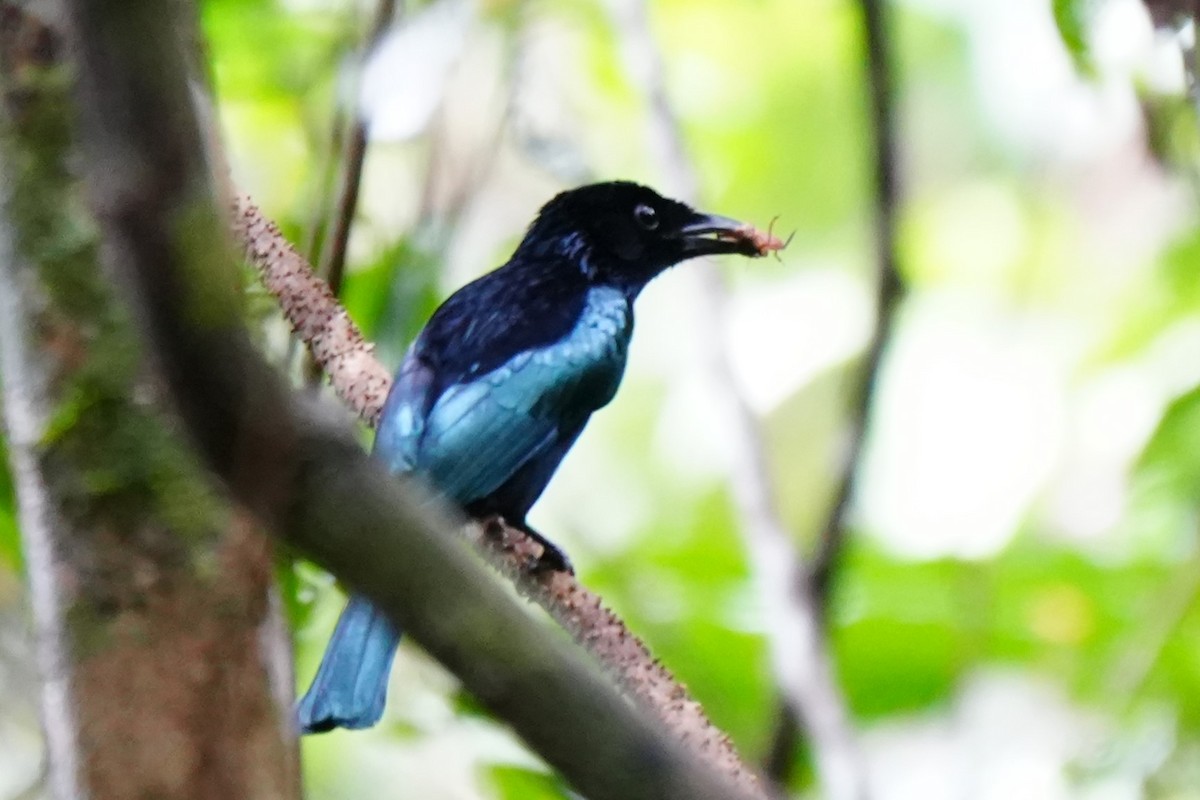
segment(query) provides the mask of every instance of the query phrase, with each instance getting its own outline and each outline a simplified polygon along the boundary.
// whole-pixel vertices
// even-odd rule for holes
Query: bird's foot
[[[543,549],[541,556],[530,566],[530,571],[535,573],[556,572],[562,572],[573,576],[575,571],[572,563],[564,551],[536,533],[529,532],[532,537],[536,539]]]
[[[510,523],[542,546],[542,553],[535,561],[528,566],[529,571],[535,573],[556,572],[564,572],[574,576],[574,568],[570,560],[562,550],[534,529],[524,523]]]
[[[523,570],[532,574],[545,574],[553,572],[563,572],[574,576],[574,569],[570,560],[563,551],[527,524],[510,521],[497,515],[489,518],[484,525],[484,533],[498,541],[504,549],[523,557]],[[532,547],[526,542],[518,544],[511,536],[505,535],[505,529],[519,531],[535,543],[537,548]],[[534,554],[535,549],[540,549],[540,553]]]

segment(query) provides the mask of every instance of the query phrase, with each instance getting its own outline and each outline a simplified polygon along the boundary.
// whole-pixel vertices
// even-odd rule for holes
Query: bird
[[[508,262],[460,288],[438,307],[403,357],[382,411],[372,452],[392,473],[417,475],[474,519],[499,516],[544,546],[537,568],[573,571],[566,554],[526,523],[526,516],[594,412],[611,402],[621,381],[633,332],[635,299],[652,279],[676,264],[699,256],[729,254],[757,257],[786,246],[769,234],[730,218],[703,213],[635,182],[609,181],[563,191],[543,205]],[[382,718],[389,675],[401,632],[366,598],[355,593],[342,611],[312,684],[296,706],[297,721],[303,734],[372,727]]]

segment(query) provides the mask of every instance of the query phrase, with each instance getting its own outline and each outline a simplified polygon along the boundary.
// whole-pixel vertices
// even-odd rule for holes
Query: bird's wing
[[[490,373],[470,383],[453,386],[444,393],[430,413],[420,447],[419,468],[440,491],[465,504],[483,498],[498,489],[526,463],[554,445],[562,431],[572,430],[612,393],[604,385],[618,381],[623,364],[608,361],[585,364],[574,362],[562,348],[552,348],[519,355]]]
[[[383,461],[393,473],[411,472],[416,466],[418,457],[418,447],[425,430],[425,416],[432,400],[430,394],[434,391],[435,379],[434,371],[419,355],[416,348],[411,348],[399,368],[380,416],[373,452],[374,457]]]
[[[575,435],[590,413],[612,399],[622,374],[633,321],[628,301],[618,290],[596,289],[588,294],[572,328],[557,340],[540,347],[524,349],[483,373],[468,372],[447,382],[442,358],[434,358],[422,336],[406,356],[384,409],[376,439],[375,454],[394,472],[418,472],[443,494],[463,505],[485,498],[512,477],[523,465],[555,445],[561,435]]]
[[[430,395],[438,390],[435,371],[411,350],[399,369],[381,416],[373,454],[395,473],[419,472],[444,494],[464,504],[485,496],[552,441],[562,417],[553,413],[576,380],[571,362],[548,354],[521,353],[485,375],[446,387],[437,398]],[[565,360],[562,368],[555,371],[555,361]]]
[[[453,294],[434,313],[415,344],[414,351],[435,370],[436,383],[431,392],[433,401],[454,384],[466,383],[500,368],[516,354],[549,347],[567,338],[577,324],[584,309],[587,291],[579,269],[561,257],[513,260],[503,267],[479,278]]]
[[[591,297],[583,317],[567,337],[550,346],[522,352],[483,376],[447,388],[433,405],[426,418],[415,465],[441,491],[463,504],[487,497],[514,475],[523,465],[554,445],[561,435],[574,434],[591,413],[611,400],[623,373],[631,318],[626,304],[620,298]]]

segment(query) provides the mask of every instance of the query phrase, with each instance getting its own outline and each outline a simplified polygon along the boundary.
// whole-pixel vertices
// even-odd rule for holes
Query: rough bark
[[[266,654],[259,645],[260,627],[267,617],[271,567],[270,544],[230,508],[198,465],[161,403],[161,389],[101,264],[99,243],[71,166],[78,163],[69,91],[73,75],[58,61],[63,49],[51,3],[32,7],[6,1],[0,4],[0,181],[4,188],[0,279],[4,404],[35,615],[53,793],[60,797],[284,798],[298,793],[294,753],[272,694]]]
[[[613,690],[560,636],[533,621],[461,541],[445,533],[451,524],[365,456],[344,430],[288,393],[251,345],[242,325],[233,266],[222,245],[222,223],[203,164],[202,149],[167,11],[149,0],[102,3],[81,0],[67,4],[77,36],[72,54],[81,82],[79,97],[87,170],[105,252],[136,293],[146,342],[153,350],[171,396],[205,464],[274,531],[369,597],[590,798],[731,798],[755,796],[750,787],[733,785],[669,738]]]
[[[668,669],[654,658],[647,647],[601,599],[568,574],[531,571],[543,548],[523,532],[494,519],[468,529],[468,536],[495,568],[512,580],[521,594],[541,606],[600,664],[624,692],[654,716],[694,752],[754,791],[757,778],[743,763],[731,739],[710,721],[702,707]],[[275,295],[296,336],[308,347],[316,365],[328,375],[337,396],[367,424],[375,425],[392,380],[385,367],[373,357],[373,349],[328,287],[249,198],[239,195],[234,208],[234,233],[268,290]]]

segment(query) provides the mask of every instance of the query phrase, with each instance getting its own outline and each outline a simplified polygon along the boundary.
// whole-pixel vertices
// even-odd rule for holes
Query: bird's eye
[[[640,204],[635,208],[634,213],[635,219],[641,226],[647,230],[653,230],[657,228],[659,224],[656,212],[651,206],[644,204]]]

